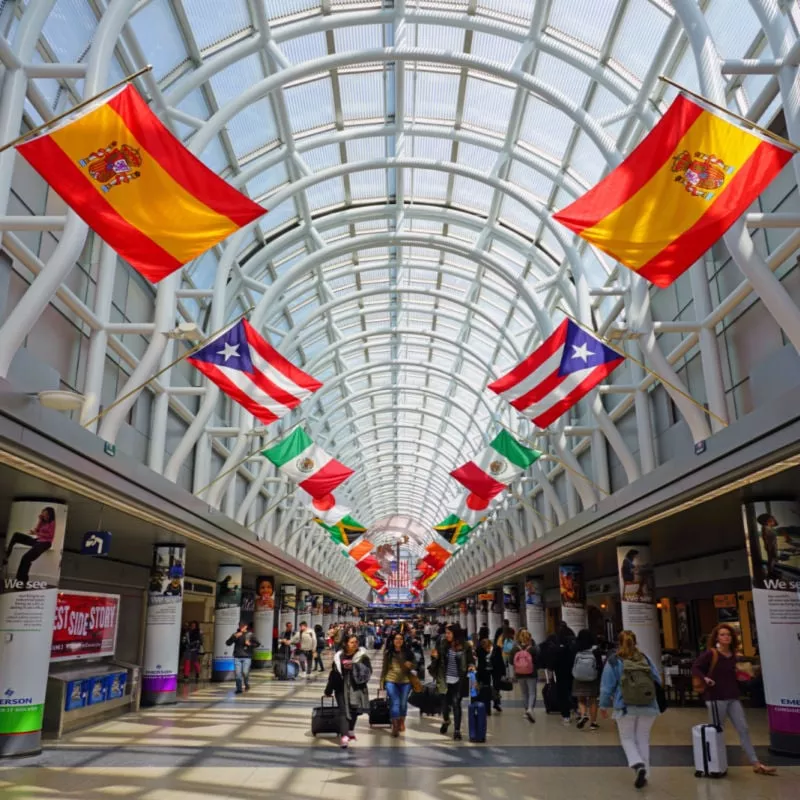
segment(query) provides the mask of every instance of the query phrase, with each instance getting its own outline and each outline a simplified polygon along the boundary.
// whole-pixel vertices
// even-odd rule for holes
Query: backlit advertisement
[[[85,592],[59,592],[57,597],[50,660],[57,662],[90,658],[96,658],[114,655],[118,626],[120,599],[119,595],[89,593]]]

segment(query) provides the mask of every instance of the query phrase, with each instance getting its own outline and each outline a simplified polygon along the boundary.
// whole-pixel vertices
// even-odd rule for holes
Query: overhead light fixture
[[[201,341],[204,337],[203,333],[195,322],[183,322],[178,325],[171,331],[166,332],[166,337],[170,339],[197,342]]]
[[[35,394],[42,406],[53,410],[62,411],[71,411],[81,409],[84,403],[85,399],[84,395],[68,390],[44,390]]]

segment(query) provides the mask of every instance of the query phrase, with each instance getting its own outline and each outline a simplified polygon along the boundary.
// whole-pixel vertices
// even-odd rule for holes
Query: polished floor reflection
[[[641,795],[651,800],[796,800],[800,795],[800,762],[768,758],[765,711],[748,711],[753,738],[761,754],[779,767],[778,778],[756,777],[742,759],[733,731],[728,732],[730,773],[724,780],[695,779],[692,766],[689,728],[703,717],[701,709],[671,709],[656,722],[653,737],[653,768],[650,785],[640,793],[633,787],[631,771],[626,768],[612,721],[604,721],[597,732],[562,726],[559,716],[546,717],[540,708],[533,726],[524,717],[517,693],[505,699],[503,713],[491,715],[487,744],[473,745],[439,735],[439,718],[421,718],[413,710],[404,737],[395,741],[386,729],[369,729],[364,716],[359,720],[358,739],[344,752],[333,739],[312,737],[309,728],[311,709],[319,699],[324,681],[320,675],[310,682],[280,683],[256,674],[251,692],[237,697],[230,686],[206,685],[185,687],[179,705],[149,710],[88,728],[47,746],[40,758],[0,765],[0,797],[16,800],[51,798],[158,800],[259,800],[266,798],[345,800],[445,800],[600,797],[604,800]]]

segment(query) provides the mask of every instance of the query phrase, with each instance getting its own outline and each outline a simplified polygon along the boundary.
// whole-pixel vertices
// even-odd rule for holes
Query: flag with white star
[[[607,377],[624,360],[624,356],[612,349],[580,326],[568,319],[563,321],[545,342],[506,375],[489,384],[488,388],[501,396],[518,411],[530,419],[540,428],[546,428],[571,408]]]
[[[321,383],[295,366],[274,349],[246,320],[242,319],[221,333],[186,359],[211,380],[227,395],[266,425],[275,422],[320,388]]]

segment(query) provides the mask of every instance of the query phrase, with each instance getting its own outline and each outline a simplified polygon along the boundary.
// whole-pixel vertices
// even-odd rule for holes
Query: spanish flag
[[[16,147],[18,151],[78,215],[143,276],[156,283],[267,211],[238,192],[195,157],[163,126],[131,84],[47,132]]]
[[[582,197],[552,217],[660,288],[668,286],[703,255],[745,211],[790,159],[794,151],[724,118],[702,103],[680,94],[648,136],[635,149],[628,158]]]

